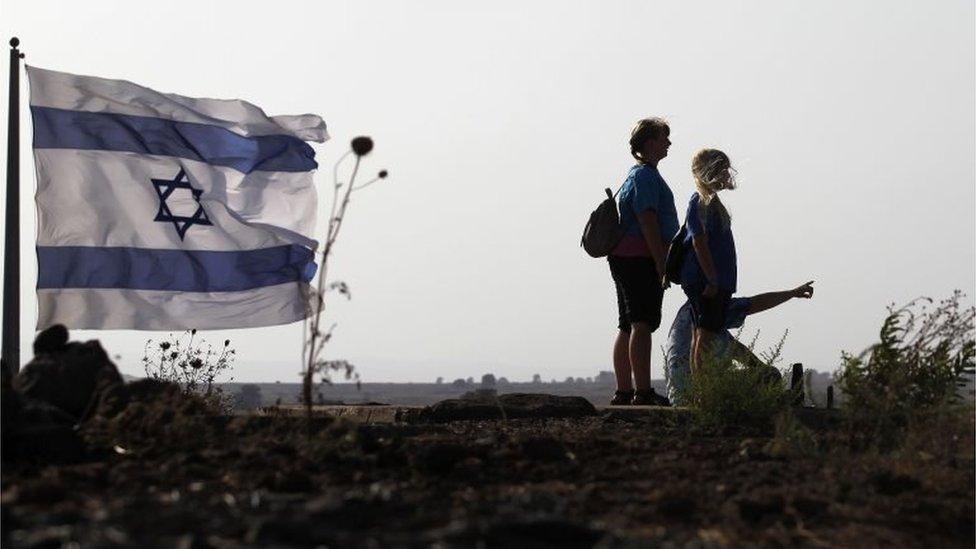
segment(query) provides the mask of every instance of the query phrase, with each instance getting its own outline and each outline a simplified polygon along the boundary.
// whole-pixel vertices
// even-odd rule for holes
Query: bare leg
[[[697,342],[695,348],[693,367],[697,369],[704,363],[708,354],[714,352],[714,344],[717,338],[717,334],[704,329],[696,328]]]
[[[753,367],[766,366],[764,362],[751,351],[748,347],[744,345],[736,339],[732,338],[729,343],[730,357],[738,361],[745,366]]]
[[[616,380],[617,390],[624,391],[629,391],[633,389],[632,372],[628,349],[630,338],[630,333],[620,330],[616,337],[613,348],[613,364]]]
[[[731,357],[739,362],[749,368],[758,369],[763,372],[763,379],[767,382],[778,382],[782,380],[782,376],[778,369],[765,363],[758,357],[746,346],[737,340],[732,338],[730,343]]]
[[[646,391],[651,388],[650,381],[650,366],[651,332],[649,324],[642,322],[634,322],[632,326],[629,343],[629,351],[630,363],[633,373],[635,386],[637,391]]]

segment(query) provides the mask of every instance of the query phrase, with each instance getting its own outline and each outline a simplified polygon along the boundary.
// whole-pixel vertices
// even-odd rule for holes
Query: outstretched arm
[[[814,281],[810,281],[792,290],[763,293],[750,298],[750,306],[747,314],[752,315],[775,307],[793,298],[801,298],[808,299],[812,297],[813,293],[813,285]]]

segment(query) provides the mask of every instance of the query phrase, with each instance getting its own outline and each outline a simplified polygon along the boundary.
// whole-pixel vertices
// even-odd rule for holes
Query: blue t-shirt
[[[636,165],[631,168],[618,196],[618,208],[620,212],[620,221],[628,236],[641,236],[640,226],[636,214],[648,210],[654,210],[658,218],[660,235],[666,248],[679,229],[678,219],[672,191],[656,168],[648,165]]]
[[[692,244],[693,236],[707,234],[709,247],[717,277],[716,284],[721,289],[734,293],[737,288],[737,264],[735,243],[730,226],[724,226],[718,212],[712,208],[704,225],[699,215],[700,195],[696,192],[691,196],[686,213],[685,223],[687,228],[687,236],[685,242],[688,247],[681,275],[682,286],[705,284],[707,280],[701,267]]]

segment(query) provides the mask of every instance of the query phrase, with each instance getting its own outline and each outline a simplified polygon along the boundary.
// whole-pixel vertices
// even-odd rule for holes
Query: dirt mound
[[[15,377],[5,370],[3,381],[3,463],[30,465],[74,463],[95,459],[109,452],[134,452],[147,453],[169,451],[175,448],[199,448],[209,444],[208,437],[216,436],[215,408],[197,395],[187,395],[175,384],[152,380],[141,380],[125,385],[116,367],[98,341],[70,342],[68,332],[63,326],[57,325],[40,333],[34,343],[35,356]]]
[[[35,356],[16,376],[5,365],[3,369],[2,390],[3,411],[2,416],[2,459],[5,464],[59,464],[80,462],[90,458],[90,451],[78,432],[77,424],[90,414],[104,395],[122,385],[122,379],[113,363],[97,341],[82,342],[68,342],[68,332],[63,326],[57,325],[40,333],[34,343]]]
[[[224,434],[222,427],[229,420],[220,416],[212,404],[198,395],[186,394],[177,384],[144,378],[116,388],[104,398],[96,412],[81,428],[82,435],[93,447],[106,448],[119,452],[150,456],[173,451],[194,451],[212,445],[215,439],[223,438]]]

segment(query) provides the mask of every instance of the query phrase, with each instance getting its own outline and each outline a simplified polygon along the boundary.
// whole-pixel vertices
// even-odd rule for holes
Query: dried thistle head
[[[364,156],[370,153],[373,148],[373,141],[370,137],[364,136],[355,137],[351,142],[351,147],[354,153],[358,156]]]

